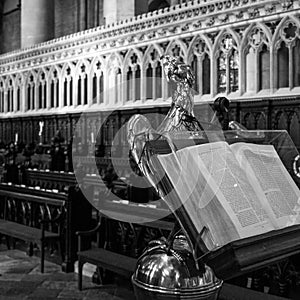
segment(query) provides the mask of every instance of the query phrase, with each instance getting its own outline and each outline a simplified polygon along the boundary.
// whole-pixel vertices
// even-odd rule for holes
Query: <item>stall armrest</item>
[[[95,233],[97,233],[97,243],[99,246],[99,230],[101,226],[102,222],[101,223],[101,218],[100,218],[95,228],[92,229],[88,231],[77,231],[76,234],[78,237],[78,251],[81,251],[82,247],[82,237],[86,236],[85,237],[93,235]]]
[[[66,216],[65,211],[64,207],[63,207],[61,212],[53,219],[49,219],[45,218],[40,220],[39,222],[43,225],[50,224],[58,224],[64,221],[65,216],[65,214]]]
[[[99,230],[100,227],[102,222],[101,223],[101,219],[100,219],[97,224],[96,227],[88,231],[77,231],[76,234],[78,237],[83,236],[90,236]]]

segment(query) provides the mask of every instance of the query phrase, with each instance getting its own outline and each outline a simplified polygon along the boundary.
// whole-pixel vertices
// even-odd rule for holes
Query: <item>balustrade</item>
[[[63,112],[107,109],[111,110],[134,106],[142,107],[164,105],[169,96],[159,61],[160,56],[165,54],[180,55],[185,62],[193,65],[196,75],[196,102],[210,100],[219,94],[224,94],[233,99],[249,99],[260,97],[276,97],[278,88],[285,95],[285,88],[289,88],[289,94],[299,92],[300,86],[297,54],[300,50],[298,9],[300,3],[295,1],[288,5],[287,1],[229,1],[191,1],[88,30],[36,45],[29,48],[11,52],[0,56],[0,109],[3,116],[16,116],[54,113],[59,111]],[[286,78],[284,83],[281,78]]]
[[[103,26],[76,33],[20,50],[0,55],[0,135],[6,144],[14,140],[17,133],[20,142],[39,143],[41,138],[43,143],[50,144],[55,133],[60,130],[67,144],[72,148],[72,135],[77,137],[75,148],[80,144],[88,146],[90,135],[89,131],[93,131],[95,142],[99,156],[108,156],[112,153],[121,156],[125,153],[124,136],[118,137],[112,148],[111,145],[117,131],[133,113],[163,113],[169,104],[169,93],[166,82],[162,76],[160,57],[165,54],[180,55],[186,63],[191,64],[196,75],[195,94],[196,112],[204,102],[209,102],[218,96],[224,95],[232,101],[232,118],[244,124],[247,128],[270,129],[283,128],[288,130],[298,146],[299,139],[296,133],[299,129],[297,101],[300,90],[300,69],[298,61],[300,46],[299,1],[238,1],[234,0],[222,1],[188,1],[186,2]],[[40,120],[45,123],[43,135],[38,137],[38,128]],[[264,108],[253,115],[253,107],[257,105]],[[274,111],[275,102],[283,109]],[[71,169],[72,157],[67,158]],[[289,107],[293,111],[292,115],[286,111]]]

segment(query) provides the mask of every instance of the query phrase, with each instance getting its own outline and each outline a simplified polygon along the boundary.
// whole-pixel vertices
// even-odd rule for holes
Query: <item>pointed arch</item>
[[[253,29],[254,30],[256,28],[261,29],[266,36],[270,47],[272,39],[272,35],[270,31],[265,24],[261,22],[256,22],[258,23],[252,23],[245,31],[243,37],[241,41],[240,47],[241,51],[245,51],[245,50],[249,45],[249,35]]]
[[[142,53],[136,49],[132,49],[127,52],[125,57],[123,66],[124,76],[126,76],[125,92],[126,101],[132,101],[141,100],[142,91],[141,90],[141,86],[142,88],[141,82],[143,74],[144,69],[142,64],[143,58]]]
[[[114,105],[125,101],[125,97],[124,86],[125,86],[124,63],[122,59],[121,54],[117,52],[113,52],[107,59],[107,64],[106,77],[107,75],[106,82],[106,88],[107,92],[104,96],[104,103]]]
[[[15,78],[15,82],[16,100],[16,110],[19,111],[23,108],[21,107],[24,102],[24,101],[22,93],[22,88],[24,80],[24,74],[22,73],[17,73]]]
[[[38,68],[36,81],[37,93],[37,97],[36,101],[37,109],[45,109],[47,106],[47,96],[48,90],[47,92],[48,86],[48,82],[49,70],[48,70],[44,67],[43,67],[39,69]]]
[[[61,83],[62,71],[62,67],[58,65],[54,65],[50,67],[48,74],[48,78],[49,90],[48,95],[49,99],[48,100],[47,107],[52,108],[61,106],[60,105],[60,95]]]
[[[152,44],[148,46],[143,56],[142,60],[142,64],[145,68],[149,62],[149,55],[151,54],[153,50],[156,50],[158,53],[159,57],[163,56],[164,52],[162,48],[157,44]]]
[[[45,75],[45,80],[48,78],[49,70],[48,70],[44,67],[42,67],[38,69],[36,75],[36,80],[39,80],[40,75],[43,74]]]
[[[174,47],[178,46],[180,48],[178,49],[181,53],[182,50],[182,52],[183,57],[182,58],[185,63],[187,63],[187,48],[185,44],[182,40],[178,39],[173,39],[168,45],[165,51],[165,54],[179,55],[177,54],[171,53],[171,51]]]
[[[92,104],[100,104],[104,103],[104,83],[106,75],[106,62],[102,56],[97,56],[92,59],[91,64],[90,72],[91,90]]]
[[[91,67],[90,62],[88,59],[80,59],[76,64],[74,72],[74,86],[77,91],[76,95],[77,95],[76,99],[77,101],[76,105],[87,105],[88,103],[88,99],[90,99],[89,94],[89,76]]]
[[[149,46],[146,51],[143,57],[143,67],[145,79],[145,87],[143,97],[146,100],[155,100],[162,97],[162,90],[163,86],[162,79],[163,81],[162,71],[162,67],[161,63],[160,58],[164,53],[163,49],[159,45],[155,44]]]
[[[0,113],[4,113],[5,111],[5,104],[4,106],[5,101],[4,96],[5,82],[3,77],[0,77]]]
[[[239,37],[238,34],[231,29],[229,28],[225,28],[227,29],[222,29],[220,33],[217,36],[214,42],[212,47],[212,51],[215,57],[216,54],[217,56],[217,52],[220,42],[221,42],[224,35],[228,34],[232,36],[235,42],[238,49],[240,49],[240,44],[241,42]]]
[[[15,74],[11,74],[6,77],[6,89],[7,97],[6,95],[7,111],[9,112],[13,112],[15,109],[15,100],[14,102],[15,94],[14,95],[15,87]]]
[[[25,84],[28,84],[29,80],[31,80],[31,76],[32,77],[34,82],[36,82],[37,78],[37,74],[36,70],[33,69],[33,70],[28,71],[27,75],[26,73]]]
[[[61,67],[58,65],[54,65],[50,66],[50,68],[48,72],[48,77],[46,78],[50,81],[54,72],[56,71],[57,73],[58,78],[61,78],[62,72],[62,67]]]
[[[273,35],[272,40],[272,47],[275,49],[278,44],[278,42],[280,39],[280,37],[281,31],[285,24],[289,22],[295,22],[299,29],[300,27],[300,20],[294,16],[293,15],[289,15],[289,16],[284,17],[280,22],[277,27]]]
[[[15,77],[15,79],[16,85],[23,84],[24,80],[24,73],[17,73]]]
[[[287,130],[288,122],[288,116],[286,112],[286,111],[282,110],[284,111],[278,111],[275,116],[275,126],[274,128],[278,130]]]
[[[36,70],[30,70],[26,75],[25,83],[26,89],[26,97],[25,104],[26,110],[31,110],[36,108],[36,92],[35,90],[37,78],[38,78]]]
[[[121,68],[119,69],[123,70],[123,61],[121,55],[117,52],[113,52],[112,54],[107,57],[106,62],[107,67],[107,71],[110,71],[115,68]]]
[[[75,66],[74,71],[74,76],[76,79],[79,75],[80,77],[80,72],[83,70],[79,70],[84,66],[84,73],[86,74],[90,73],[90,71],[91,65],[89,60],[87,59],[81,59],[79,60],[78,60]]]
[[[212,49],[212,45],[207,36],[200,34],[195,36],[190,44],[188,51],[187,63],[192,67],[195,78],[195,82],[194,86],[195,94],[200,96],[211,93],[211,69]]]
[[[270,30],[262,23],[258,22],[252,24],[247,28],[241,41],[241,51],[240,55],[241,59],[241,63],[244,67],[241,68],[241,79],[244,83],[243,92],[254,93],[260,90],[270,89],[270,76],[271,72],[270,67],[271,60],[270,56],[270,52],[271,42],[272,36]]]
[[[70,69],[70,74],[67,75],[74,76],[75,71],[75,67],[74,63],[68,62],[67,62],[65,63],[64,64],[61,70],[61,77],[63,78],[66,74],[68,69]]]
[[[180,57],[184,63],[187,63],[187,58],[188,60],[187,53],[187,48],[185,44],[182,40],[178,39],[172,39],[166,48],[165,53],[167,55],[168,55]],[[162,82],[163,88],[162,86],[163,93],[162,91],[163,98],[170,98],[172,94],[172,89],[171,85],[167,83],[167,81],[163,78]]]
[[[9,74],[6,78],[6,82],[7,86],[15,87],[13,86],[15,86],[15,82],[16,74]]]
[[[213,47],[213,60],[215,60],[214,67],[215,77],[216,75],[214,88],[216,89],[217,93],[223,93],[227,94],[231,93],[236,92],[240,89],[240,50],[240,40],[236,32],[234,32],[230,29],[224,29],[217,37]]]
[[[193,53],[194,47],[201,38],[206,44],[210,52],[212,53],[212,48],[213,46],[211,42],[207,36],[203,34],[199,33],[198,35],[194,36],[187,50],[187,58],[188,58],[187,62],[189,65],[189,59]]]
[[[296,86],[300,86],[300,62],[299,58],[300,42],[300,21],[296,16],[290,15],[282,19],[278,25],[274,33],[272,44],[274,56],[274,86],[277,88],[289,88],[291,89]]]
[[[73,101],[74,87],[75,70],[75,66],[74,63],[68,62],[66,62],[63,66],[61,70],[61,76],[59,82],[61,82],[62,88],[62,93],[61,95],[62,99],[60,99],[59,106],[70,106],[74,105]]]
[[[92,75],[95,70],[95,68],[96,66],[98,70],[97,64],[100,62],[100,70],[105,71],[105,70],[107,67],[106,60],[101,56],[97,56],[93,57],[90,63],[90,75]]]
[[[123,65],[124,69],[126,69],[128,68],[130,64],[130,60],[133,54],[136,54],[137,58],[137,62],[135,62],[141,66],[142,66],[143,59],[143,55],[142,54],[138,49],[134,48],[132,49],[131,49],[127,52],[123,61]]]

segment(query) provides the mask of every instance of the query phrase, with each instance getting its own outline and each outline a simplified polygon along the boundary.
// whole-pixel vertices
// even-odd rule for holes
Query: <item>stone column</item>
[[[104,0],[103,9],[103,14],[105,19],[105,23],[108,24],[124,19],[132,17],[135,15],[135,2],[141,0],[125,0],[127,1],[121,0]]]
[[[181,1],[179,0],[171,0],[170,2],[170,6],[174,6],[175,5],[180,4]]]
[[[87,29],[87,19],[88,15],[87,6],[87,1],[85,0],[78,0],[78,31],[82,31]],[[90,1],[92,0],[88,0]]]
[[[140,79],[141,83],[140,87],[141,85],[141,90],[140,94],[142,102],[145,102],[146,100],[147,83],[147,79],[146,68],[143,68],[142,66],[141,71],[141,77]]]
[[[54,0],[21,0],[21,48],[29,47],[35,44],[43,42],[54,38]]]
[[[8,111],[8,92],[6,89],[4,92],[4,113],[7,113]]]
[[[148,12],[148,0],[135,0],[135,15],[138,15],[143,14]]]
[[[288,46],[289,52],[289,63],[288,61],[289,69],[289,87],[291,90],[294,86],[293,76],[294,72],[293,55],[293,49],[291,45]]]
[[[216,53],[212,53],[211,66],[211,76],[210,80],[211,86],[211,96],[213,97],[217,94],[218,86],[218,80],[215,80],[215,78],[218,78],[217,62],[218,56]]]
[[[277,71],[278,73],[278,67],[276,63],[277,55],[277,51],[273,48],[271,48],[270,51],[270,90],[273,94],[278,86],[278,76]]]
[[[16,88],[14,88],[13,91],[13,112],[17,112],[18,110],[18,103],[17,99],[18,95],[18,91],[17,93],[18,89]]]

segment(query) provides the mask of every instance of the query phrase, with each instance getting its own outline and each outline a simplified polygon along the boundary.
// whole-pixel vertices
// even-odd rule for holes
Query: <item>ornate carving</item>
[[[265,40],[266,42],[266,38],[265,34],[261,28],[254,28],[251,32],[249,41],[250,45],[254,48],[258,48]]]
[[[189,24],[185,24],[182,28],[181,26],[181,31],[184,32],[188,31],[190,27],[190,25]]]
[[[258,17],[260,14],[259,10],[256,8],[252,8],[248,10],[249,17],[252,18]]]
[[[278,1],[263,0],[259,1],[239,0],[224,0],[219,2],[211,1],[193,1],[171,10],[167,10],[140,16],[108,26],[77,33],[25,49],[12,52],[0,56],[0,80],[5,75],[13,75],[20,72],[24,73],[26,69],[38,69],[67,63],[72,64],[84,57],[91,60],[98,56],[105,60],[105,53],[118,53],[129,50],[134,42],[138,48],[142,44],[147,47],[155,42],[159,48],[162,44],[161,51],[165,53],[168,40],[172,40],[174,35],[184,33],[185,45],[189,50],[190,39],[202,32],[206,31],[206,27],[214,26],[216,30],[206,34],[214,45],[216,35],[221,31],[216,27],[229,23],[237,22],[231,28],[241,36],[244,32],[244,27],[240,32],[238,21],[249,24],[255,20],[246,21],[250,18],[258,18],[260,22],[266,14],[269,20],[267,25],[273,35],[280,20],[275,14],[292,7],[296,1]],[[291,21],[287,21],[280,31],[280,36],[287,44],[294,41],[299,34],[299,28]],[[252,47],[260,47],[263,42],[268,41],[263,31],[259,27],[252,30],[249,34],[249,42]],[[206,51],[199,45],[195,44],[195,50],[191,52],[198,55]],[[290,12],[298,18],[299,12]],[[24,83],[27,77],[23,74],[22,80]],[[186,58],[187,52],[179,53]],[[153,64],[158,61],[154,59]],[[159,42],[154,41],[159,38]],[[121,56],[121,61],[125,58]],[[206,52],[211,55],[210,51]],[[72,71],[71,78],[74,72]]]
[[[273,4],[269,4],[265,6],[265,11],[269,14],[275,13],[276,11],[276,6]]]
[[[279,1],[281,2],[281,7],[282,5],[283,10],[287,10],[291,8],[292,8],[293,4],[293,0],[281,0],[283,1]]]
[[[290,42],[295,39],[298,33],[298,29],[295,23],[291,22],[288,22],[283,28],[282,32],[282,36],[283,36],[285,40]]]
[[[77,33],[73,34],[68,37],[63,37],[53,41],[46,42],[38,46],[34,46],[30,49],[20,50],[13,53],[5,54],[0,57],[0,64],[9,64],[19,60],[29,59],[34,56],[47,55],[52,52],[63,52],[71,48],[79,46],[84,47],[87,43],[107,44],[100,49],[113,48],[124,45],[120,35],[128,34],[134,36],[142,30],[150,30],[151,32],[144,32],[148,39],[155,38],[156,27],[165,27],[166,33],[162,32],[160,36],[166,36],[167,33],[173,34],[177,31],[168,29],[170,24],[193,18],[197,18],[189,28],[185,24],[182,28],[182,31],[186,32],[190,30],[201,28],[203,21],[198,19],[200,13],[204,18],[209,20],[207,26],[215,25],[215,20],[212,18],[209,19],[209,15],[217,11],[221,13],[220,17],[214,17],[225,23],[229,21],[228,12],[233,6],[242,8],[250,3],[249,0],[228,0],[217,3],[213,3],[205,1],[193,1],[181,6],[175,10],[168,9],[159,11],[155,13],[151,13],[134,17],[129,20],[122,20],[116,23]],[[273,10],[276,4],[269,4],[269,1],[252,1],[250,2],[254,7],[250,17],[257,17],[259,10],[263,13],[270,14]],[[290,0],[281,2],[283,9],[290,8],[294,2]],[[243,17],[243,12],[238,10],[232,16],[238,20]],[[108,38],[112,38],[120,41],[111,42],[103,41]],[[268,2],[268,6],[264,8],[264,2]],[[66,57],[62,53],[61,58]]]
[[[215,8],[215,6],[213,3],[212,5],[208,5],[208,10],[210,13],[214,12]]]
[[[152,31],[148,33],[147,36],[148,39],[151,39],[155,37],[155,33],[156,32]]]
[[[195,44],[193,49],[195,50],[193,52],[195,55],[202,56],[206,53],[208,52],[208,48],[205,42],[201,39],[199,39]]]
[[[215,24],[215,19],[216,18],[213,17],[209,18],[209,19],[206,23],[207,26],[209,27]]]
[[[236,13],[235,16],[237,19],[242,19],[244,16],[244,12],[242,11],[240,11]]]
[[[227,14],[220,14],[218,17],[218,19],[222,22],[220,23],[224,23],[228,21],[229,17],[229,15]]]
[[[225,52],[229,52],[232,48],[233,44],[233,39],[231,35],[229,34],[224,34],[224,36],[222,40],[221,39],[221,43],[220,45],[221,49]]]
[[[200,10],[201,9],[197,8],[193,10],[194,16],[198,16],[200,14]]]
[[[166,29],[161,29],[156,32],[157,34],[157,36],[166,36],[166,32],[167,33]]]
[[[196,29],[201,28],[202,24],[200,20],[197,21],[193,23],[193,27]]]
[[[272,34],[274,34],[275,31],[277,27],[280,22],[280,20],[276,20],[276,21],[264,23],[267,25],[265,26],[268,26]]]
[[[175,26],[170,26],[172,27],[168,28],[169,33],[171,34],[175,34],[179,29],[179,27]]]

